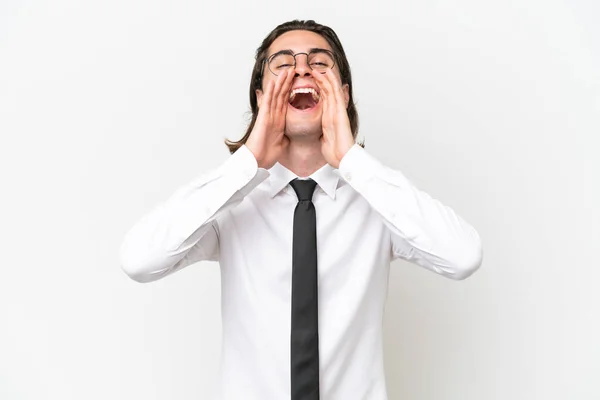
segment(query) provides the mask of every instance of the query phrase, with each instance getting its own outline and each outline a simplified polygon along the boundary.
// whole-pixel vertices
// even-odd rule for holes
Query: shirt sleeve
[[[482,261],[482,249],[481,240],[476,230],[451,209],[414,186],[401,172],[388,168],[366,152],[361,146],[354,145],[347,153],[340,163],[339,172],[342,178],[367,200],[372,207],[381,215],[385,224],[391,232],[391,243],[392,259],[400,258],[416,264],[449,278],[458,280],[466,278],[478,269]]]
[[[269,171],[258,167],[255,157],[246,146],[242,146],[219,167],[203,174],[188,184],[178,189],[170,198],[143,217],[126,233],[120,249],[120,260],[123,271],[131,278],[139,282],[149,282],[157,280],[197,261],[206,260],[218,261],[219,254],[218,231],[217,219],[236,206],[257,186],[269,176]]]

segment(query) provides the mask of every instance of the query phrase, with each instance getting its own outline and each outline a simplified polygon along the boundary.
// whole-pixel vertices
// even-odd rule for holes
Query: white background
[[[516,0],[401,1],[392,6],[369,1],[359,6],[340,0],[325,3],[259,2],[214,3],[178,0],[32,1],[1,0],[0,7],[0,400],[207,399],[215,386],[220,347],[219,270],[216,263],[199,263],[158,282],[142,285],[131,280],[119,269],[118,250],[124,234],[141,216],[183,184],[224,161],[228,155],[222,139],[241,137],[248,119],[248,87],[255,49],[273,27],[292,18],[312,18],[337,30],[350,60],[365,149],[388,165],[404,172],[416,185],[453,208],[480,231],[484,244],[484,264],[474,276],[457,283],[405,262],[393,263],[385,324],[386,368],[390,400],[591,400],[600,398],[600,329],[599,194],[600,78],[600,7],[598,1]]]

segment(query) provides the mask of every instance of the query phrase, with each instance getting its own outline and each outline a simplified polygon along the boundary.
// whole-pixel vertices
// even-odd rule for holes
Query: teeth
[[[291,102],[295,98],[296,94],[301,93],[308,93],[312,94],[312,96],[315,102],[318,102],[320,96],[316,91],[315,89],[311,88],[299,88],[292,90],[290,93],[289,101]]]

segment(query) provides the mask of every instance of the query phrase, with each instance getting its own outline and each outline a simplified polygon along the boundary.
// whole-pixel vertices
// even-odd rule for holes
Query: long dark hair
[[[353,100],[352,81],[350,67],[342,45],[336,33],[329,27],[319,24],[312,20],[293,20],[280,25],[270,32],[256,51],[254,68],[253,68],[249,90],[250,104],[252,115],[251,121],[244,136],[240,140],[236,141],[224,140],[232,154],[244,144],[245,144],[253,129],[258,115],[258,108],[256,90],[258,89],[262,90],[262,80],[263,66],[266,59],[268,50],[272,43],[281,35],[287,32],[295,30],[302,30],[314,32],[322,36],[329,44],[335,56],[335,60],[340,72],[342,84],[349,84],[349,101],[347,110],[351,128],[354,137],[356,137],[358,130],[358,115],[355,104]]]

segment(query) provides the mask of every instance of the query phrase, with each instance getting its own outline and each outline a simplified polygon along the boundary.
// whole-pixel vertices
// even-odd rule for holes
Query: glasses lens
[[[294,57],[289,54],[278,54],[277,56],[273,57],[269,63],[269,67],[272,72],[277,75],[284,70],[290,68],[294,67]]]
[[[320,72],[325,70],[330,69],[334,66],[334,60],[331,54],[327,52],[321,51],[319,52],[314,52],[309,54],[308,61],[309,64],[312,69]]]

